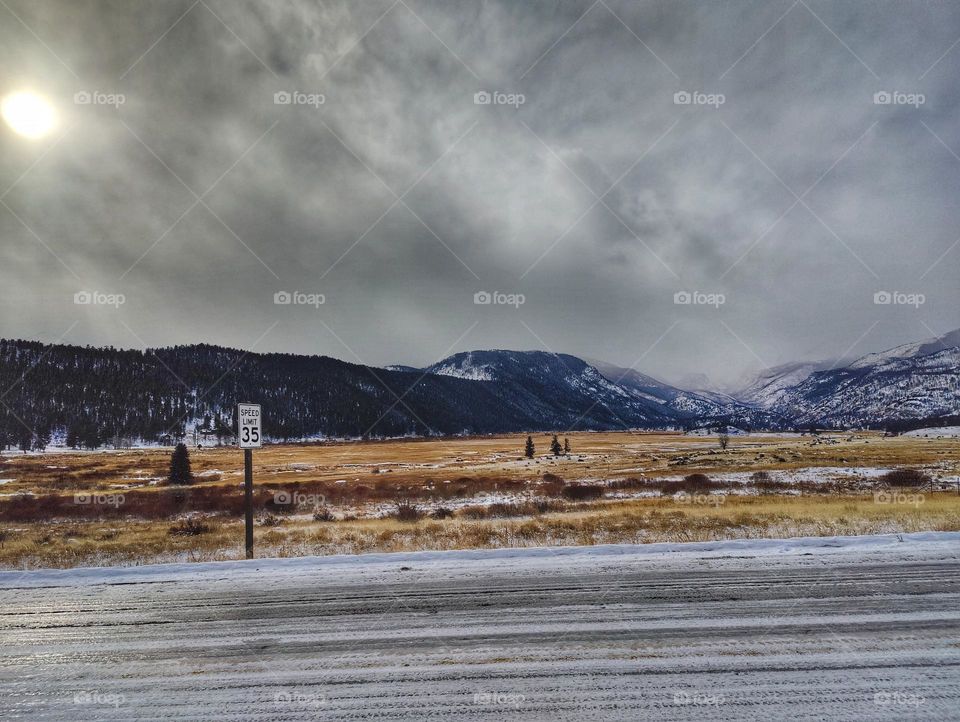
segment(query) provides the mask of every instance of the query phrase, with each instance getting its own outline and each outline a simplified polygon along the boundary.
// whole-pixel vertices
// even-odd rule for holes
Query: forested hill
[[[668,425],[672,419],[645,409],[592,394],[588,388],[568,392],[560,385],[538,385],[523,379],[510,382],[477,381],[420,372],[371,368],[326,357],[285,354],[260,354],[207,345],[195,345],[142,351],[55,345],[15,340],[0,340],[0,424],[3,446],[26,448],[46,445],[52,437],[65,437],[68,445],[93,446],[116,441],[165,441],[201,427],[229,438],[236,401],[262,403],[265,434],[276,441],[324,436],[346,437],[505,432],[554,428],[601,429]]]

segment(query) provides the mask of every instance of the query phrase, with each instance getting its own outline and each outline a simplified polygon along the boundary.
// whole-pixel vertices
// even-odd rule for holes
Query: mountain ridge
[[[786,364],[761,372],[759,383],[736,395],[681,389],[638,371],[599,361],[543,351],[478,350],[456,353],[424,369],[396,365],[380,369],[324,356],[250,352],[207,344],[177,346],[139,351],[0,339],[0,387],[10,390],[0,410],[0,446],[30,447],[61,435],[89,446],[111,439],[161,439],[199,429],[208,435],[229,436],[237,399],[263,403],[265,432],[273,440],[500,433],[549,430],[678,429],[730,425],[750,429],[873,426],[960,414],[960,335],[960,330],[864,356],[836,369],[821,361]]]

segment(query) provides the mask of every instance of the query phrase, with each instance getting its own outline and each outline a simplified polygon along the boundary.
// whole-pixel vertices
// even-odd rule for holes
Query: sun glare
[[[39,139],[50,133],[56,125],[56,114],[54,108],[46,99],[39,95],[31,92],[16,92],[4,97],[0,106],[0,111],[4,120],[11,129],[20,135],[32,139]]]

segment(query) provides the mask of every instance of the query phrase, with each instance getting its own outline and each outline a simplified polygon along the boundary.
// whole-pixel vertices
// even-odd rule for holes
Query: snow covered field
[[[940,427],[926,428],[905,432],[905,436],[913,437],[932,438],[948,438],[960,436],[960,426],[952,426],[948,427]]]
[[[15,719],[479,719],[951,719],[960,707],[960,533],[927,533],[893,536],[390,554],[124,568],[0,573],[0,717]]]

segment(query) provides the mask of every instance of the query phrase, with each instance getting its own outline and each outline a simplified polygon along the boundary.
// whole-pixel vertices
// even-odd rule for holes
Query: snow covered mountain
[[[378,369],[325,357],[270,353],[262,354],[204,345],[138,351],[58,345],[0,339],[0,387],[13,389],[0,412],[0,447],[32,448],[62,437],[93,447],[109,439],[162,440],[202,428],[219,437],[230,437],[236,401],[241,398],[264,404],[264,432],[272,441],[324,437],[388,436],[564,430],[675,429],[725,425],[754,429],[786,429],[809,425],[909,428],[944,425],[954,417],[960,424],[960,329],[935,339],[902,345],[834,369],[815,364],[793,364],[769,370],[737,397],[713,391],[680,389],[640,372],[562,354],[497,350],[457,353],[424,370],[402,365]]]
[[[799,382],[778,392],[776,402],[783,409],[788,409],[800,424],[815,423],[841,426],[864,425],[880,425],[887,422],[940,417],[960,414],[960,329],[934,339],[902,345],[883,352],[868,354],[842,368],[813,371]]]
[[[744,387],[732,394],[737,399],[745,403],[766,409],[773,409],[783,407],[784,398],[791,388],[801,383],[814,372],[830,368],[829,362],[795,362],[765,369],[758,374]]]
[[[626,369],[600,361],[592,360],[592,364],[601,371],[608,380],[623,387],[632,393],[656,402],[670,415],[685,426],[697,426],[719,421],[752,428],[763,427],[774,428],[783,425],[783,420],[777,418],[775,414],[766,412],[755,405],[746,404],[731,396],[717,392],[699,390],[693,391],[678,388],[633,369]]]
[[[631,392],[621,384],[613,383],[595,367],[574,356],[537,351],[488,350],[457,353],[423,370],[427,373],[486,383],[497,389],[497,395],[508,405],[536,418],[553,420],[552,427],[577,428],[624,428],[669,426],[676,422],[676,415],[665,409],[658,399]]]

